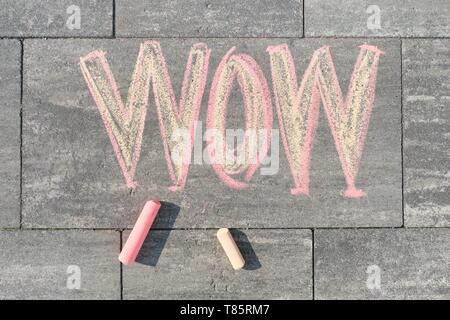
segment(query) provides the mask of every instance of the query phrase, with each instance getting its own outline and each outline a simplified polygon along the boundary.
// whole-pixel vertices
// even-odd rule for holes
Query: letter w
[[[344,193],[344,197],[360,197],[366,194],[355,187],[355,182],[367,132],[375,94],[375,87],[378,64],[381,51],[374,46],[362,45],[350,81],[347,96],[344,101],[329,48],[325,46],[315,51],[302,80],[300,87],[297,86],[297,78],[293,58],[287,45],[281,45],[268,47],[277,110],[284,147],[294,180],[294,187],[291,191],[292,194],[309,194],[309,174],[312,145],[318,120],[320,101],[322,100],[345,177],[347,188]]]
[[[80,67],[91,94],[99,111],[128,187],[133,189],[137,184],[134,178],[139,159],[148,103],[150,82],[152,84],[168,170],[174,186],[170,187],[171,190],[177,190],[184,187],[186,180],[191,155],[195,124],[198,119],[207,76],[210,52],[205,43],[197,43],[191,48],[187,64],[182,87],[180,103],[177,105],[166,63],[159,43],[155,41],[148,41],[141,44],[140,49],[128,94],[127,104],[124,106],[112,72],[105,56],[106,52],[94,51],[80,59]],[[172,138],[177,131],[184,131],[189,132],[188,141],[179,141]],[[182,149],[181,155],[171,157],[172,152]]]

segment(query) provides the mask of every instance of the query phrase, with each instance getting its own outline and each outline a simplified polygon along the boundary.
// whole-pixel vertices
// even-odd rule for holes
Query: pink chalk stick
[[[119,256],[119,261],[123,264],[129,266],[134,262],[140,250],[142,245],[145,240],[152,225],[161,206],[160,202],[156,200],[150,200],[152,201],[147,201],[124,246]]]

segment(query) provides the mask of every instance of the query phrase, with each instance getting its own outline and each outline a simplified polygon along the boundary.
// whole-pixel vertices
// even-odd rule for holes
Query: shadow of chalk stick
[[[168,202],[161,201],[161,207],[150,231],[136,259],[136,262],[142,264],[150,266],[156,266],[162,252],[178,215],[180,210],[178,205]],[[161,230],[153,230],[155,229],[163,229]]]
[[[240,230],[236,229],[230,229],[230,233],[231,233],[245,261],[244,270],[256,270],[261,268],[261,264],[248,238],[244,232]]]

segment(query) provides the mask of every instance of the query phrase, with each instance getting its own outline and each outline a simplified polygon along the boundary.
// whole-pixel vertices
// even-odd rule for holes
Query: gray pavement
[[[113,0],[0,0],[0,162],[0,299],[428,299],[450,299],[450,6],[446,0],[377,1],[377,5],[363,0],[201,1]],[[235,190],[222,181],[209,164],[191,163],[184,188],[175,192],[168,189],[173,185],[165,156],[154,92],[150,90],[141,151],[134,178],[139,186],[129,190],[104,124],[81,71],[79,59],[94,51],[104,51],[122,99],[125,105],[141,43],[151,39],[161,45],[177,104],[180,99],[190,48],[201,41],[212,51],[198,118],[205,129],[219,63],[233,46],[236,54],[257,63],[260,81],[266,82],[273,114],[273,129],[281,129],[269,49],[285,44],[291,52],[298,85],[318,49],[328,46],[344,100],[363,45],[375,46],[382,51],[376,73],[373,106],[354,184],[367,194],[358,198],[343,197],[347,175],[324,104],[320,104],[309,169],[309,194],[290,194],[295,183],[283,143],[278,141],[279,160],[275,174],[263,175],[258,169],[244,190]],[[134,266],[121,268],[117,256],[146,200],[157,198],[164,204]],[[233,271],[215,237],[216,228],[230,227],[247,262],[243,271]],[[246,92],[235,82],[231,89],[226,115],[227,127],[242,128],[246,122],[242,107]],[[349,127],[348,134],[361,128]]]

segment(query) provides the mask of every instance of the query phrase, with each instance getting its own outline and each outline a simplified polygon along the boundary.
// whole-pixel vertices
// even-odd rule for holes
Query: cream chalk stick
[[[217,233],[217,237],[225,252],[233,268],[236,270],[243,268],[245,264],[245,261],[231,234],[228,228],[220,228]]]

